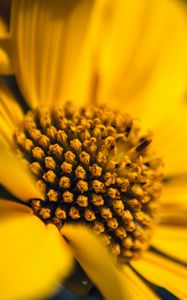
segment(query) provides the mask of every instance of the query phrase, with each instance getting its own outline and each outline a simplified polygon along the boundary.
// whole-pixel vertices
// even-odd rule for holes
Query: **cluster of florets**
[[[25,160],[29,168],[36,178],[36,183],[45,195],[44,199],[31,199],[29,203],[36,214],[46,222],[53,222],[60,229],[65,222],[78,222],[88,224],[94,231],[119,259],[126,261],[135,256],[148,247],[150,236],[155,219],[156,202],[161,189],[161,161],[155,154],[150,146],[151,140],[150,136],[141,135],[140,130],[136,123],[129,115],[109,110],[105,107],[95,107],[75,109],[69,104],[63,107],[54,107],[50,112],[42,108],[27,113],[21,128],[15,134],[15,139],[17,143],[19,156]]]

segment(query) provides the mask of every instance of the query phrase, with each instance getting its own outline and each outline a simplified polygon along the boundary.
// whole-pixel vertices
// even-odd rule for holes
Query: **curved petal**
[[[14,195],[19,199],[25,201],[27,201],[32,198],[38,198],[43,199],[41,192],[37,189],[33,179],[30,173],[18,158],[17,158],[10,152],[4,149],[0,143],[0,162],[1,166],[0,171],[0,183],[4,186]]]
[[[61,230],[62,235],[68,240],[71,247],[74,255],[86,273],[103,295],[104,299],[108,300],[123,299],[133,299],[132,294],[129,290],[127,284],[126,286],[125,277],[118,271],[117,266],[112,259],[106,248],[102,246],[100,242],[94,235],[91,231],[84,226],[78,225],[74,226],[70,225],[64,225]]]
[[[153,246],[157,249],[168,255],[181,261],[182,261],[187,264],[187,237],[186,233],[187,229],[186,227],[176,226],[169,226],[163,225],[161,225],[155,230],[154,235],[151,244]]]
[[[94,2],[93,0],[84,0],[80,1],[76,0],[66,1],[54,0],[56,1],[34,0],[13,0],[11,24],[12,44],[12,57],[14,70],[22,91],[26,99],[33,108],[39,103],[49,104],[54,101],[56,102],[71,99],[78,99],[78,103],[84,102],[84,95],[87,88],[88,72],[88,66],[79,62],[83,59],[81,54],[84,43],[85,36],[89,26],[88,25]],[[83,75],[86,71],[87,76]]]
[[[162,287],[166,289],[172,293],[180,299],[187,299],[186,283],[187,273],[186,268],[158,254],[154,254],[150,251],[145,253],[141,260],[132,262],[131,264],[135,269],[139,273],[147,280],[158,286]]]
[[[12,37],[13,65],[23,94],[32,106],[36,106],[38,102],[62,101],[71,98],[77,103],[81,104],[86,100],[95,101],[97,97],[100,102],[106,102],[119,107],[123,104],[124,109],[141,116],[150,126],[158,122],[158,119],[164,116],[166,111],[173,108],[179,96],[183,95],[186,84],[186,69],[187,63],[186,52],[187,51],[185,9],[173,1],[156,1],[140,0],[128,1],[119,0],[114,3],[106,1],[88,1],[64,1],[54,0],[56,2],[13,0],[11,31]],[[160,104],[158,109],[158,99],[164,99]]]
[[[66,277],[70,269],[72,256],[69,249],[65,242],[62,239],[57,229],[54,225],[49,225],[46,227],[37,217],[23,213],[15,217],[4,219],[0,221],[0,244],[4,246],[0,248],[0,270],[1,268],[0,283],[1,297],[6,300],[11,299],[19,300],[40,298],[52,292],[59,279]]]
[[[172,110],[180,97],[185,94],[186,89],[187,61],[187,35],[186,6],[181,4],[179,1],[161,0],[156,1],[142,0],[127,1],[119,0],[112,4],[107,16],[100,28],[100,34],[98,56],[98,66],[99,82],[98,97],[100,102],[108,103],[141,118],[148,127],[154,127],[165,114],[168,110]]]
[[[18,203],[14,201],[11,201],[7,199],[0,198],[0,218],[9,216],[13,214],[14,215],[18,213],[23,213],[32,214],[33,212],[31,208],[25,205]]]
[[[3,19],[0,16],[0,74],[12,74],[12,70],[10,56],[10,47],[9,43],[10,37],[7,30],[6,25]]]

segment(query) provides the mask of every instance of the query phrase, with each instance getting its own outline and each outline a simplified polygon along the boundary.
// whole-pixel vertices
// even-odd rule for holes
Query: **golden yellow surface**
[[[160,224],[153,237],[152,246],[169,255],[166,259],[161,255],[150,250],[139,260],[131,263],[134,269],[149,281],[170,291],[180,299],[187,299],[186,282],[187,274],[183,266],[171,260],[170,256],[185,262],[187,249],[186,230],[187,192],[186,186],[187,162],[187,110],[185,97],[187,85],[187,45],[186,6],[178,1],[166,0],[149,1],[145,0],[124,1],[96,0],[69,1],[57,0],[13,0],[9,33],[4,23],[0,20],[0,74],[14,73],[20,89],[29,106],[33,108],[40,104],[49,106],[54,102],[61,102],[70,99],[78,106],[88,103],[104,103],[128,112],[142,119],[143,123],[155,133],[155,146],[165,160],[166,175],[173,179],[164,186],[161,201]],[[74,255],[106,300],[145,299],[159,299],[129,266],[119,267],[91,233],[84,227],[63,226],[62,234],[71,241],[69,246],[53,225],[46,226],[28,210],[12,205],[4,199],[0,199],[0,297],[5,300],[18,300],[45,296],[53,290],[58,281],[65,278],[70,271]],[[12,135],[22,117],[22,112],[15,98],[4,83],[0,81],[0,183],[22,201],[35,197],[40,197],[30,175],[14,156]]]

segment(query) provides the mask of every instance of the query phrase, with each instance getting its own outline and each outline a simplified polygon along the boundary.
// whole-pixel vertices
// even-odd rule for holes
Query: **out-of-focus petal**
[[[169,110],[174,109],[177,101],[186,91],[187,65],[187,38],[186,5],[181,4],[180,1],[161,0],[155,1],[143,0],[128,1],[118,0],[113,3],[100,29],[100,38],[98,41],[98,65],[99,83],[98,96],[100,102],[105,102],[139,117],[143,120],[147,127],[154,127],[165,114]]]
[[[6,121],[0,114],[0,139],[1,143],[5,145],[8,150],[12,145],[13,147],[14,142],[13,137],[13,129],[7,121],[6,123]]]
[[[25,201],[27,201],[32,198],[38,198],[43,199],[41,192],[37,189],[33,179],[30,173],[17,157],[15,157],[11,152],[7,150],[1,145],[0,148],[0,166],[1,164],[0,173],[0,183],[4,186],[14,195],[19,199]]]
[[[150,250],[149,252],[145,253],[143,257],[139,260],[131,262],[131,264],[135,269],[139,273],[147,280],[158,286],[166,289],[172,293],[180,299],[187,299],[186,283],[187,273],[186,268],[177,263],[174,262],[169,259],[165,258],[161,255],[152,253]]]
[[[11,28],[12,40],[11,42],[13,55],[12,56],[14,70],[22,91],[26,99],[33,108],[39,103],[49,104],[52,102],[56,102],[70,99],[77,100],[79,104],[85,100],[83,96],[87,88],[87,82],[89,78],[88,71],[88,66],[79,62],[85,59],[81,55],[84,43],[85,35],[88,29],[88,25],[94,2],[93,0],[84,0],[80,1],[76,0],[66,1],[57,0],[53,1],[37,0],[14,0],[12,8]],[[82,76],[86,73],[88,76]]]
[[[25,205],[18,203],[17,202],[8,200],[9,199],[0,198],[0,218],[9,216],[13,214],[14,215],[18,213],[23,213],[32,214],[33,212],[31,208]]]
[[[186,149],[187,145],[187,105],[184,100],[177,105],[175,107],[171,112],[166,115],[154,129],[154,139],[155,147],[162,157],[165,165],[165,175],[170,176],[175,176],[187,172],[187,153]]]
[[[13,135],[17,126],[19,125],[22,120],[23,116],[23,112],[21,108],[17,103],[15,97],[11,92],[5,82],[1,79],[0,80],[0,134],[1,138],[4,138],[9,146],[13,146],[14,142]]]
[[[163,224],[174,225],[178,226],[180,225],[184,226],[185,224],[187,227],[187,217],[186,219],[187,211],[187,187],[186,183],[187,177],[186,179],[184,175],[184,178],[179,176],[179,178],[175,180],[175,179],[172,180],[163,186],[163,191],[159,200],[160,204],[160,212],[159,210],[160,218],[160,222]]]
[[[10,42],[10,37],[7,30],[6,25],[1,16],[0,18],[0,74],[12,74],[12,69],[10,57],[10,48],[9,40]]]
[[[155,293],[147,286],[143,280],[139,278],[139,277],[133,270],[128,267],[130,266],[126,266],[122,268],[122,272],[124,273],[126,284],[127,285],[129,290],[132,295],[132,299],[135,300],[146,299],[153,300],[157,300],[159,299]]]
[[[110,254],[105,247],[103,247],[98,239],[91,231],[84,226],[79,225],[75,226],[69,225],[64,225],[61,230],[62,235],[63,235],[67,238],[72,249],[74,255],[88,276],[100,291],[106,300],[127,299],[133,299],[131,294],[126,286],[125,278],[122,274],[117,268],[117,266],[112,259]]]
[[[187,227],[175,226],[161,225],[155,230],[154,235],[151,244],[157,249],[170,256],[186,263],[187,263],[187,234],[186,236]]]
[[[23,118],[23,112],[20,106],[16,101],[16,99],[6,84],[1,78],[0,81],[0,113],[8,124],[14,129],[15,127],[19,125]]]
[[[14,299],[14,300],[37,299],[45,296],[53,291],[58,280],[65,277],[69,273],[72,260],[70,250],[54,225],[45,226],[37,217],[23,213],[21,213],[16,217],[6,218],[0,221],[0,242],[1,246],[0,253],[0,271],[1,269],[0,282],[1,298],[7,300]]]

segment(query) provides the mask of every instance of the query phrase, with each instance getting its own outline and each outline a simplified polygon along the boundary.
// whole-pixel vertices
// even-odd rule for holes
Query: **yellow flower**
[[[165,176],[163,182],[163,192],[160,200],[160,223],[155,229],[149,249],[137,260],[130,260],[128,264],[117,264],[105,248],[90,230],[83,226],[74,224],[62,226],[59,231],[53,223],[45,224],[46,214],[50,214],[50,209],[40,214],[44,221],[37,216],[37,209],[42,204],[43,194],[36,186],[31,174],[16,157],[14,134],[23,122],[31,130],[32,119],[25,119],[22,109],[16,101],[15,97],[1,79],[0,86],[0,160],[1,164],[0,182],[12,195],[10,200],[1,190],[0,211],[0,271],[0,289],[2,299],[32,299],[45,296],[53,290],[58,281],[64,280],[71,271],[74,256],[89,278],[107,300],[124,299],[159,299],[154,290],[154,286],[163,287],[181,299],[187,299],[184,265],[187,261],[186,252],[187,248],[185,235],[186,231],[187,191],[186,183],[187,169],[187,114],[185,101],[178,101],[184,98],[186,89],[187,51],[186,32],[185,7],[173,1],[130,1],[86,0],[78,1],[14,0],[12,6],[10,33],[4,32],[4,25],[0,24],[1,35],[0,46],[0,74],[14,73],[22,94],[30,109],[43,106],[43,110],[50,109],[57,103],[63,103],[68,99],[72,99],[74,103],[81,107],[87,103],[96,104],[106,103],[113,108],[117,108],[140,118],[145,126],[154,130],[153,144],[162,157],[165,164]],[[31,140],[24,142],[24,147],[27,152],[34,148]],[[55,173],[48,173],[44,178],[46,182],[55,180]],[[126,250],[131,254],[134,248],[132,237]],[[141,200],[142,191],[135,186],[134,191]],[[47,116],[42,111],[43,127],[47,124]],[[44,139],[39,144],[44,150],[48,140]],[[39,162],[43,152],[37,150],[36,156]],[[65,191],[64,184],[68,184],[67,178],[59,183]],[[79,188],[84,190],[88,188],[81,182]],[[100,185],[96,182],[92,189],[99,189]],[[29,205],[32,198],[40,202],[32,202],[32,209]],[[130,159],[133,152],[127,153],[126,159]],[[37,163],[36,171],[40,172],[41,165]],[[160,175],[154,173],[157,182]],[[109,191],[112,198],[114,189]],[[60,154],[58,147],[55,153]],[[121,152],[115,157],[120,158]],[[13,194],[16,199],[12,201]]]

